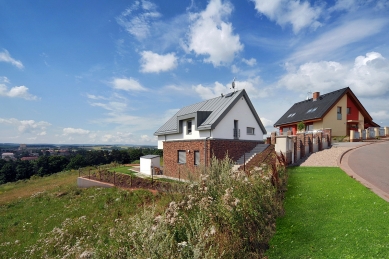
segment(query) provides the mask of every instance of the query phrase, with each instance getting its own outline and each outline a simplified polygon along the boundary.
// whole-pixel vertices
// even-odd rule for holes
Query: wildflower
[[[177,244],[179,247],[186,247],[187,246],[187,242],[185,241],[181,242]]]
[[[212,235],[214,235],[216,232],[216,228],[213,226],[211,226],[210,233]]]

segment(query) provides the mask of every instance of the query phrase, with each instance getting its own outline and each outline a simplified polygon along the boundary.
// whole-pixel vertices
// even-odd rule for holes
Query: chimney
[[[320,92],[314,92],[313,95],[313,101],[315,101],[319,98],[320,94]]]

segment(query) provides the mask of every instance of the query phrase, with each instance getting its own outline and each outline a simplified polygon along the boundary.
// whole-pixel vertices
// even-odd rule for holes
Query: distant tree
[[[30,178],[34,173],[34,168],[33,164],[29,161],[18,161],[16,167],[16,173],[15,180],[19,180],[26,179]]]
[[[78,169],[78,168],[86,166],[86,162],[84,156],[77,154],[77,155],[71,158],[69,163],[66,168],[67,170],[74,169]]]
[[[15,181],[15,174],[16,176],[15,170],[15,166],[13,161],[11,160],[6,163],[5,163],[0,170],[0,182],[1,184],[9,182]]]
[[[132,162],[136,160],[139,160],[141,156],[143,156],[144,155],[140,149],[131,149],[129,152],[130,157],[131,161]]]

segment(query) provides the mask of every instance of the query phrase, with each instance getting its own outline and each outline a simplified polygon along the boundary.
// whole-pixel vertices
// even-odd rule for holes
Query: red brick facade
[[[198,151],[200,155],[200,165],[208,164],[213,156],[219,159],[223,159],[227,154],[234,161],[238,160],[243,154],[252,150],[257,145],[263,143],[263,141],[232,140],[224,139],[208,139],[206,140],[190,140],[168,141],[163,143],[164,162],[163,171],[164,175],[176,178],[189,179],[196,179],[199,173],[200,167],[195,165],[195,151]],[[186,163],[178,164],[178,150],[186,151]]]

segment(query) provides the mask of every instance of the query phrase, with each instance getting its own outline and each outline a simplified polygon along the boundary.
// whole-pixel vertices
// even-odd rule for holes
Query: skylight
[[[288,115],[288,119],[290,117],[292,117],[297,113],[292,113]]]
[[[317,107],[309,109],[306,113],[311,113],[315,111],[317,111],[315,110],[319,107]]]

